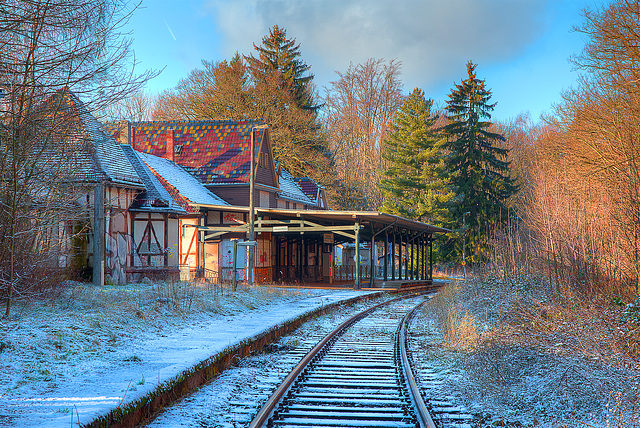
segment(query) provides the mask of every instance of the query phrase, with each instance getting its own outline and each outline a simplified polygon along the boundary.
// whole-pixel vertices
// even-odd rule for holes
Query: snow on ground
[[[352,290],[284,289],[265,287],[246,288],[234,293],[224,290],[179,284],[141,284],[96,288],[89,284],[73,283],[52,298],[16,305],[11,320],[0,322],[0,426],[68,427],[86,423],[153,390],[157,386],[213,355],[277,324],[319,307],[366,293]]]
[[[170,284],[142,284],[97,288],[75,282],[53,298],[16,306],[11,321],[0,321],[0,426],[76,426],[137,398],[186,369],[229,346],[285,320],[328,303],[363,293],[350,290],[282,289],[263,287],[245,288],[234,294],[225,290]],[[476,414],[477,426],[603,427],[640,427],[638,404],[640,373],[638,362],[598,347],[598,341],[588,342],[584,331],[592,330],[592,337],[604,343],[607,334],[585,310],[557,312],[542,300],[536,300],[536,318],[516,319],[512,316],[527,299],[543,297],[529,287],[520,287],[515,300],[512,285],[491,284],[469,286],[456,296],[444,293],[432,300],[414,320],[410,333],[412,350],[423,379],[429,379],[430,394],[437,399],[446,400],[464,412]],[[176,421],[193,426],[243,425],[242,410],[219,418],[240,396],[246,385],[271,388],[275,381],[266,369],[274,365],[277,353],[266,354],[241,361],[238,368],[225,372],[216,382],[221,386],[206,395],[189,397],[175,408],[156,423],[172,427]],[[473,346],[450,346],[445,339],[446,324],[455,317],[459,331],[473,339]],[[328,323],[332,325],[347,314],[339,312],[303,326],[300,337],[308,341]],[[277,351],[295,348],[301,339],[284,338]],[[183,415],[193,415],[193,405],[202,407],[198,417],[183,421]],[[529,326],[527,330],[511,330],[514,320]],[[464,321],[467,311],[472,322],[465,327]]]
[[[521,313],[537,307],[544,294],[529,284],[508,284],[493,282],[468,281],[468,284],[454,284],[434,299],[415,317],[410,331],[414,360],[423,379],[429,379],[431,384],[427,398],[439,400],[443,397],[461,407],[461,411],[474,414],[476,427],[484,426],[603,427],[640,427],[640,362],[620,357],[616,349],[605,350],[604,343],[608,340],[606,330],[595,315],[589,320],[589,308],[574,308],[574,316],[568,313],[571,309],[561,308],[565,313],[555,313],[548,302],[543,317],[550,321],[538,330],[521,330],[526,323]],[[539,317],[540,308],[532,314]]]
[[[338,309],[310,320],[291,333],[283,337],[264,353],[247,357],[238,362],[238,366],[229,369],[193,394],[167,408],[153,421],[148,424],[148,428],[169,427],[233,428],[247,426],[252,418],[303,356],[327,334],[351,316],[378,302],[369,301]]]

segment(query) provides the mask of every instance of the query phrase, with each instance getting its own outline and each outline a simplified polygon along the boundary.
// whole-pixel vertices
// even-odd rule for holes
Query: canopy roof
[[[386,213],[371,211],[336,211],[314,210],[284,210],[256,208],[258,217],[267,217],[292,222],[303,219],[304,221],[316,223],[327,228],[326,232],[331,232],[332,227],[353,225],[359,223],[361,228],[360,233],[364,239],[370,238],[374,235],[391,228],[412,234],[431,235],[435,233],[445,233],[450,231],[444,228]],[[351,234],[339,233],[346,236]]]
[[[416,238],[420,236],[430,239],[434,233],[447,233],[448,229],[409,219],[390,214],[372,211],[339,211],[317,210],[299,210],[256,208],[255,232],[269,232],[280,235],[305,233],[309,234],[332,233],[345,237],[344,241],[355,239],[356,229],[362,239],[368,240],[376,236],[381,239],[380,233],[388,230],[392,233],[406,235]],[[235,225],[205,226],[198,227],[207,234],[207,239],[216,238],[226,233],[239,232],[246,232],[248,228],[247,224]],[[249,213],[249,207],[227,207],[198,205],[199,208],[221,209],[225,211],[231,211]]]

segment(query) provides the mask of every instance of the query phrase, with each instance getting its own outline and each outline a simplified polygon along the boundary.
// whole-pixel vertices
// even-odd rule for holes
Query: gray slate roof
[[[158,175],[177,191],[176,196],[185,198],[189,203],[199,205],[221,205],[228,206],[229,204],[206,188],[202,182],[189,173],[185,168],[167,159],[146,153],[136,152],[140,159]]]
[[[56,93],[43,103],[42,110],[48,119],[59,128],[60,141],[55,144],[59,150],[72,152],[74,170],[72,180],[92,183],[104,181],[110,181],[114,183],[142,187],[142,181],[135,171],[122,150],[121,145],[110,135],[104,132],[101,125],[89,111],[81,100],[67,88],[63,88]],[[67,153],[58,155],[62,157],[68,155]]]
[[[123,150],[137,174],[142,180],[146,190],[140,194],[130,209],[134,211],[166,212],[178,214],[185,214],[186,212],[173,198],[167,190],[140,157],[140,153],[135,151],[130,145],[121,145],[121,149]]]

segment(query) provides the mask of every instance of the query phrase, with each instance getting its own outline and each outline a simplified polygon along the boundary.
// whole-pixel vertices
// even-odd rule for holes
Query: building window
[[[269,199],[270,201],[269,193],[264,191],[260,191],[259,196],[259,206],[263,208],[269,208],[270,206]]]

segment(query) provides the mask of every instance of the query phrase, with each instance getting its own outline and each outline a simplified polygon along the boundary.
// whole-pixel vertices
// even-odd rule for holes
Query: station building
[[[83,170],[91,172],[80,180],[78,200],[84,201],[91,232],[85,254],[80,254],[94,270],[94,278],[108,273],[115,282],[122,283],[145,276],[201,278],[214,283],[232,281],[234,241],[246,241],[253,222],[255,249],[255,282],[297,284],[349,284],[361,287],[432,279],[432,236],[447,230],[427,224],[379,212],[335,211],[328,209],[324,188],[308,178],[294,177],[274,160],[268,126],[260,121],[209,121],[125,122],[103,126],[86,110],[79,99],[65,90],[57,94],[77,116],[77,126],[87,142],[77,149],[85,152]],[[236,276],[247,277],[245,251],[236,252]],[[251,149],[253,145],[253,187],[251,180]],[[250,205],[251,187],[253,191],[253,211]],[[60,258],[61,268],[67,262]]]

